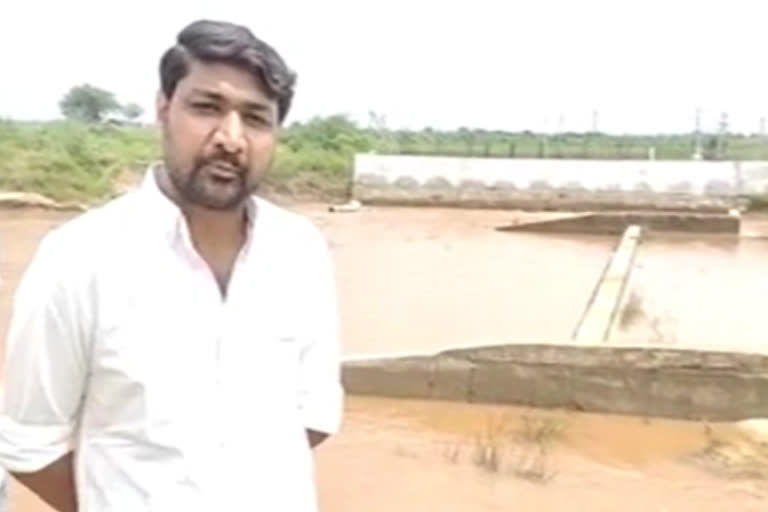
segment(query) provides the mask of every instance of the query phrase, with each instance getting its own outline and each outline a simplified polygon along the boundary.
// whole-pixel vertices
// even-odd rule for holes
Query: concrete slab
[[[620,234],[631,225],[637,225],[651,233],[719,234],[728,234],[739,235],[742,217],[737,213],[726,214],[683,212],[612,212],[604,211],[602,212],[587,212],[552,218],[532,219],[497,227],[496,231],[509,232],[529,232],[559,234]]]
[[[503,404],[697,420],[728,421],[768,417],[768,356],[757,354],[661,348],[528,344],[512,344],[447,350],[429,355],[351,358],[343,364],[343,381],[349,394]]]
[[[575,328],[573,339],[578,343],[600,343],[608,341],[620,309],[625,300],[625,294],[637,251],[643,232],[640,226],[634,225],[627,228],[607,264],[604,272],[601,276],[587,304],[584,314]]]

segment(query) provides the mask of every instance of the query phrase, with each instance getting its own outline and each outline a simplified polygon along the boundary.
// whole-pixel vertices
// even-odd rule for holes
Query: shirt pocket
[[[228,345],[225,349],[225,376],[230,386],[229,395],[247,397],[259,405],[258,410],[269,410],[275,413],[293,413],[299,409],[299,380],[302,350],[301,339],[295,331],[286,327],[277,328],[273,325],[262,325],[240,334],[236,343]]]
[[[282,330],[272,332],[266,336],[269,351],[274,362],[274,370],[282,376],[279,380],[289,391],[298,393],[298,386],[300,373],[301,361],[303,349],[300,336],[295,332]]]

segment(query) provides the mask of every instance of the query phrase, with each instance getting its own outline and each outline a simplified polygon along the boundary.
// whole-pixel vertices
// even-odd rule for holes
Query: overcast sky
[[[768,106],[768,0],[442,0],[285,0],[263,1],[231,0],[142,0],[116,2],[100,0],[7,0],[0,16],[0,116],[41,120],[59,116],[57,102],[71,85],[87,82],[113,91],[121,101],[139,102],[151,115],[157,84],[157,59],[183,25],[199,17],[232,20],[246,25],[278,49],[300,76],[292,121],[318,114],[345,113],[366,122],[369,109],[386,115],[390,127],[480,128],[583,131],[591,128],[595,110],[599,130],[614,132],[679,132],[692,130],[697,106],[702,109],[703,128],[716,129],[720,112],[728,111],[733,131],[757,132]]]

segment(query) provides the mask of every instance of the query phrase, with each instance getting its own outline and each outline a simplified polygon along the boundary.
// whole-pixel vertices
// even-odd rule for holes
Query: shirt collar
[[[159,186],[157,174],[162,171],[162,163],[154,163],[146,171],[139,189],[142,200],[145,205],[149,224],[155,229],[159,229],[161,234],[172,244],[184,243],[189,244],[189,234],[186,219],[178,205],[165,194]],[[250,245],[255,224],[257,209],[256,199],[250,195],[246,203],[247,229],[247,239],[246,246]]]

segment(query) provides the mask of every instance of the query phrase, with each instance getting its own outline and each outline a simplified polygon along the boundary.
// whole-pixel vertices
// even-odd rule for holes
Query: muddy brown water
[[[318,481],[323,511],[562,511],[749,511],[766,510],[768,491],[762,471],[768,464],[758,457],[747,457],[734,426],[505,407],[348,397],[343,432],[317,452]],[[345,351],[350,354],[439,349],[446,346],[505,341],[567,340],[616,240],[609,237],[558,237],[494,232],[492,227],[509,222],[511,212],[403,209],[369,209],[353,214],[328,214],[322,206],[303,205],[297,209],[314,219],[330,239],[338,270]],[[720,317],[744,323],[730,329],[755,328],[757,307],[739,305],[745,296],[757,301],[764,296],[754,281],[761,266],[763,245],[718,246],[657,241],[644,246],[634,286],[643,290],[650,311],[676,307],[687,301],[668,298],[664,284],[676,283],[680,298],[695,292],[699,307],[720,307]],[[62,213],[0,210],[0,336],[5,334],[12,290],[42,234],[68,217]],[[48,509],[17,485],[12,488],[12,510],[34,512]],[[706,330],[701,326],[678,330],[678,339],[689,339]],[[702,290],[718,290],[729,283],[735,289],[701,301]],[[712,446],[737,446],[728,454],[712,451]],[[632,327],[638,335],[648,335],[640,319]],[[672,272],[665,278],[656,277],[657,273]],[[714,322],[712,314],[698,316]]]
[[[582,314],[592,288],[615,244],[614,237],[567,237],[555,238],[534,234],[511,234],[494,231],[495,227],[509,221],[514,215],[508,212],[391,208],[369,210],[356,214],[330,216],[320,211],[308,211],[327,233],[334,247],[340,282],[344,335],[347,353],[394,352],[437,349],[448,346],[516,341],[537,342],[568,339]]]
[[[617,332],[615,342],[642,342],[668,346],[695,346],[768,353],[765,324],[765,306],[768,302],[768,240],[762,239],[729,240],[725,239],[667,239],[652,237],[641,244],[630,281],[629,296],[634,305],[635,317]]]

